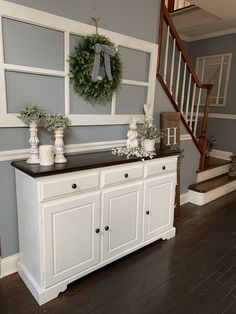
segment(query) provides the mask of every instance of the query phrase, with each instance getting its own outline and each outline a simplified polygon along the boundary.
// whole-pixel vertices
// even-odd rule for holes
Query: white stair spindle
[[[170,91],[172,95],[173,93],[173,77],[174,73],[175,57],[175,53],[176,43],[176,39],[174,38],[173,44],[172,59],[171,69],[170,84]]]
[[[185,91],[186,75],[186,71],[187,65],[185,62],[184,69],[184,74],[183,78],[182,91],[181,102],[181,106],[180,110],[182,114],[183,112],[184,99]]]
[[[179,8],[179,0],[175,0],[174,9],[174,10],[178,10]]]
[[[199,92],[197,105],[195,117],[194,130],[194,136],[196,136],[196,133],[198,121],[199,108],[200,104],[201,96],[202,89],[200,87]]]
[[[180,50],[179,52],[179,58],[178,65],[177,80],[176,87],[175,96],[175,100],[178,105],[178,101],[179,85],[180,74],[181,60],[181,56],[182,54]]]
[[[187,98],[186,105],[185,118],[187,121],[188,123],[189,118],[188,120],[189,108],[190,95],[191,85],[191,81],[192,75],[190,72],[189,81],[188,87]]]
[[[216,100],[217,106],[219,103],[220,92],[221,84],[222,77],[223,65],[223,57],[224,59],[223,55],[221,58],[220,71],[219,79],[218,84],[217,98]]]
[[[166,46],[165,56],[164,69],[164,82],[167,83],[167,70],[168,60],[169,44],[170,31],[170,27],[168,24],[167,31]]]
[[[193,129],[192,125],[193,119],[193,115],[195,102],[196,88],[196,83],[194,83],[194,87],[193,91],[192,100],[191,110],[190,119],[189,126],[191,130]]]

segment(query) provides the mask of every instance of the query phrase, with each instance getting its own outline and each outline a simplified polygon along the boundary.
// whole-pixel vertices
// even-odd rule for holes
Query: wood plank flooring
[[[181,215],[176,219],[177,237],[168,241],[158,241],[110,265],[71,284],[65,292],[60,294],[58,298],[44,305],[39,307],[17,274],[12,275],[0,280],[0,314],[37,314],[41,313],[56,314],[81,314],[85,313],[108,314],[150,314],[168,313],[183,314],[214,314],[223,313],[227,314],[236,313],[236,191],[221,198],[204,206],[199,207],[195,205],[187,204],[181,207]]]

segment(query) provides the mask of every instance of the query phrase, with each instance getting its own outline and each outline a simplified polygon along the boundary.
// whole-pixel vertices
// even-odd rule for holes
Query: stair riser
[[[229,172],[229,168],[230,166],[231,165],[227,164],[225,165],[224,165],[211,169],[198,173],[197,178],[197,183],[216,177]]]
[[[196,192],[196,191],[189,190],[189,202],[193,204],[201,206],[206,204],[223,196],[235,190],[236,190],[236,181],[233,181],[213,190],[205,193]]]

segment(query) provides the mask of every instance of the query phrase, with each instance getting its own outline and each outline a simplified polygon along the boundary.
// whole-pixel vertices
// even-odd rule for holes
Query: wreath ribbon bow
[[[105,71],[109,81],[112,81],[111,67],[110,62],[110,56],[112,56],[114,57],[116,53],[115,49],[107,45],[96,43],[93,48],[95,52],[94,64],[93,66],[92,77],[92,81],[95,82],[98,80],[98,76],[100,65],[101,54],[102,52],[104,53],[104,57]]]

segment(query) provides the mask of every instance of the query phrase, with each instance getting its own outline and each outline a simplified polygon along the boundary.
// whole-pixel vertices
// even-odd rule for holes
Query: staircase
[[[197,183],[189,186],[189,201],[194,204],[199,205],[204,205],[214,200],[235,190],[236,190],[236,177],[231,177],[228,175],[229,169],[231,163],[229,160],[225,160],[212,157],[208,157],[206,162],[203,170],[198,172]]]
[[[163,0],[162,2],[160,19],[159,42],[159,59],[157,69],[157,77],[174,107],[177,112],[180,112],[181,120],[191,136],[193,141],[198,149],[201,156],[199,168],[201,171],[204,167],[206,146],[206,137],[208,125],[208,116],[211,97],[212,85],[203,83],[198,79],[191,61],[186,52],[183,44],[178,34]],[[199,113],[200,104],[204,101],[205,106],[204,107],[203,119],[200,120]]]
[[[188,131],[200,154],[200,160],[197,183],[189,186],[189,201],[194,204],[199,205],[203,205],[220,197],[236,189],[236,178],[228,176],[230,161],[212,157],[206,158],[205,153],[207,145],[206,137],[208,126],[208,117],[213,85],[203,83],[198,79],[193,66],[186,52],[183,44],[176,30],[165,4],[165,2],[172,13],[176,5],[174,0],[165,1],[163,0],[161,9],[159,39],[159,59],[157,69],[157,78],[161,84],[176,111],[180,113],[181,119],[185,127]],[[200,105],[204,105],[203,118],[199,118]],[[182,1],[183,7],[190,5]],[[178,10],[183,8],[176,8]]]

